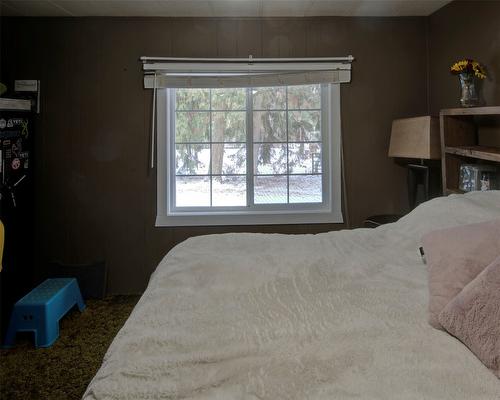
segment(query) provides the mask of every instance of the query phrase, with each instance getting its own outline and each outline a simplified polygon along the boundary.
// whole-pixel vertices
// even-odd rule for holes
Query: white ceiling
[[[134,16],[197,17],[271,17],[284,16],[288,17],[321,16],[427,16],[452,0],[209,0],[58,0],[0,0],[1,7],[0,11],[2,15],[11,16],[56,16],[60,17],[69,16],[79,17],[86,16]]]

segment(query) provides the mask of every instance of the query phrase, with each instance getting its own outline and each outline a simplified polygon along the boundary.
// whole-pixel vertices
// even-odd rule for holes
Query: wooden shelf
[[[475,146],[460,146],[456,147],[446,146],[445,149],[445,153],[458,155],[472,158],[491,161],[500,162],[500,148],[493,147]]]
[[[480,107],[460,108],[444,109],[440,111],[440,115],[447,116],[463,116],[486,115],[496,115],[500,114],[500,106],[490,106],[486,107]]]
[[[474,116],[495,116],[494,122],[495,129],[491,131],[491,135],[498,138],[500,106],[444,109],[440,111],[440,127],[442,159],[442,174],[443,194],[458,193],[464,193],[459,189],[460,185],[460,167],[467,162],[463,157],[470,158],[472,163],[476,161],[481,161],[487,164],[496,163],[500,163],[500,146],[494,147],[480,146],[480,138],[478,134],[479,127],[484,123],[484,118],[474,118]],[[496,146],[497,141],[493,140],[491,144]]]

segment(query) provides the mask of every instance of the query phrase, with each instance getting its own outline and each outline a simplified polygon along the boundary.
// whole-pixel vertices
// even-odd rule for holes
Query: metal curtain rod
[[[209,62],[248,63],[273,62],[293,63],[291,62],[352,62],[355,58],[351,55],[344,57],[326,57],[304,58],[255,58],[250,55],[248,58],[187,58],[165,57],[149,57],[143,56],[139,58],[143,63],[152,62]]]

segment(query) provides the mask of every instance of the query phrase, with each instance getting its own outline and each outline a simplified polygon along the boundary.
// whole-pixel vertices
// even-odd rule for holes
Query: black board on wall
[[[0,218],[5,228],[5,238],[2,270],[0,274],[1,322],[0,332],[4,332],[14,303],[31,290],[33,286],[34,242],[34,204],[33,159],[33,138],[34,134],[32,113],[25,111],[13,111],[0,108]]]

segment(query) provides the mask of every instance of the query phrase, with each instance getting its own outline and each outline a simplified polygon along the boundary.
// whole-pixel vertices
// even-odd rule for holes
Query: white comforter
[[[500,400],[500,381],[460,342],[443,332],[432,329],[426,322],[427,293],[426,268],[417,252],[421,235],[433,229],[500,218],[500,191],[435,199],[421,206],[398,222],[375,229],[361,229],[313,235],[231,234],[191,238],[174,248],[159,265],[138,305],[111,345],[98,372],[86,391],[84,399],[337,399]]]

